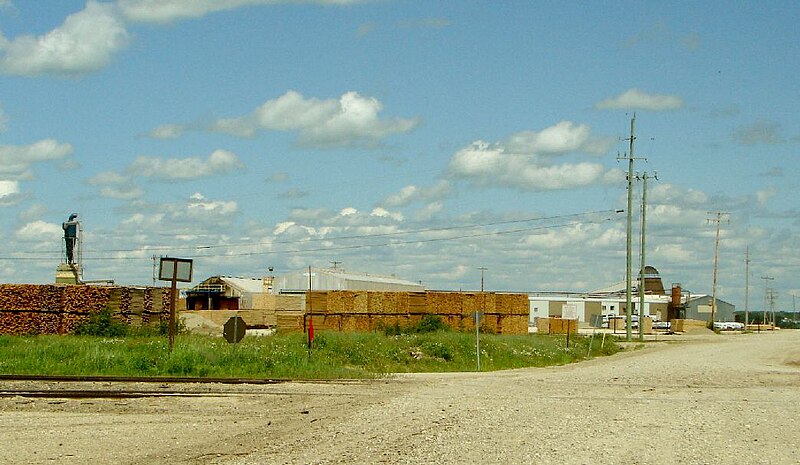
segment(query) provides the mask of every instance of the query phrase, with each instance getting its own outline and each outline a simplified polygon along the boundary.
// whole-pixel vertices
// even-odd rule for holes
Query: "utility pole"
[[[628,163],[627,184],[627,212],[626,235],[626,340],[631,342],[632,322],[632,222],[632,198],[634,155],[634,144],[635,138],[634,131],[636,114],[634,113],[630,125],[629,150],[627,159]]]
[[[746,257],[745,261],[746,267],[746,275],[745,279],[746,283],[745,292],[745,331],[747,331],[749,323],[749,266],[750,262],[749,249],[749,245],[746,249]]]
[[[476,341],[476,355],[477,371],[480,372],[480,360],[479,337],[479,325],[481,314],[480,316],[476,310],[475,319]],[[483,267],[479,267],[481,274],[481,286],[482,304],[483,314],[485,314],[485,305],[484,282],[484,272],[489,268]]]
[[[645,301],[645,285],[646,249],[645,245],[646,241],[646,220],[647,198],[647,185],[648,175],[645,171],[641,177],[643,184],[641,214],[641,231],[640,254],[639,293],[639,306],[638,329],[640,342],[644,340],[644,329],[643,325]],[[652,177],[657,180],[657,173]]]
[[[776,325],[775,304],[777,298],[777,294],[775,288],[770,288],[770,294],[769,298],[770,306],[771,321],[773,329]]]
[[[716,223],[716,229],[715,250],[714,259],[713,280],[712,291],[711,314],[711,320],[710,324],[712,330],[715,320],[715,316],[717,304],[716,293],[717,285],[718,265],[720,230],[720,225],[723,215],[729,215],[729,213],[718,211],[714,212],[709,212],[707,213],[716,216],[707,221]]]
[[[768,281],[776,279],[774,277],[766,276],[760,276],[765,282],[764,300],[763,309],[763,314],[762,321],[766,324],[767,315],[768,315],[767,309],[768,297]]]

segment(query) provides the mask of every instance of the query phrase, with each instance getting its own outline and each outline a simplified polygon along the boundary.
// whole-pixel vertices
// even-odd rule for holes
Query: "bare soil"
[[[649,343],[613,356],[567,366],[481,373],[399,375],[387,380],[352,383],[289,383],[273,385],[175,385],[104,383],[0,382],[0,391],[53,390],[52,396],[38,398],[8,395],[0,398],[0,464],[191,464],[414,463],[659,464],[800,464],[800,330],[770,333],[725,335],[700,334],[674,342]],[[57,392],[67,390],[141,392],[147,397],[117,398],[66,398]]]

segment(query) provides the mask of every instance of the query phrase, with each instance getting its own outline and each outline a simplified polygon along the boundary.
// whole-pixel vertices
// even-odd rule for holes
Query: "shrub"
[[[405,326],[402,326],[397,323],[396,324],[383,327],[383,331],[386,335],[393,336],[405,334],[431,333],[438,331],[449,331],[450,329],[439,315],[431,314],[425,314],[418,323]]]
[[[87,320],[79,324],[74,330],[74,334],[81,335],[111,337],[125,336],[128,332],[128,326],[120,322],[113,317],[111,309],[106,308],[99,312],[91,314]]]

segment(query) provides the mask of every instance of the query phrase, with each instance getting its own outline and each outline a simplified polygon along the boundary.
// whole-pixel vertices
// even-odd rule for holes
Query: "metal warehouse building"
[[[426,290],[422,284],[409,281],[390,276],[385,276],[348,272],[342,269],[324,269],[312,268],[310,279],[308,269],[298,271],[280,276],[275,277],[272,284],[272,293],[280,294],[304,292],[309,289],[309,281],[313,291],[338,290],[389,291],[421,292]]]

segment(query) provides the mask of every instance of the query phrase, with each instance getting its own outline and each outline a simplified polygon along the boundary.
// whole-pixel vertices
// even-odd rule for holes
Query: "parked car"
[[[652,325],[653,330],[654,329],[668,330],[672,327],[669,321],[654,321]]]
[[[739,322],[713,322],[714,329],[723,331],[728,330],[744,330],[744,324]]]

